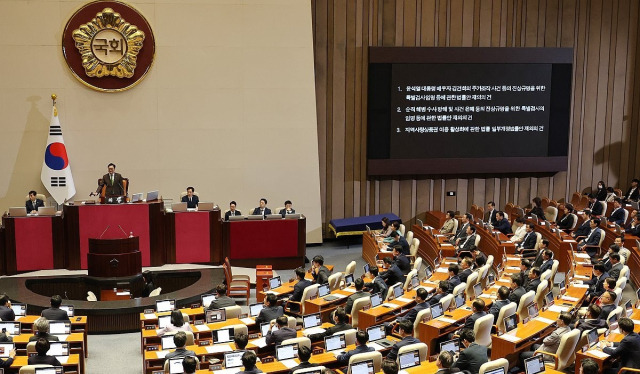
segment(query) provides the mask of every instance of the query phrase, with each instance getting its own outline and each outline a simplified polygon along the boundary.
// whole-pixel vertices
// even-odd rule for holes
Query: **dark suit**
[[[414,323],[420,311],[424,310],[429,308],[429,303],[425,301],[426,302],[419,303],[417,304],[411,309],[409,311],[405,316],[399,317],[397,319],[398,321],[407,320],[411,322],[412,323]]]
[[[15,315],[14,311],[10,308],[5,306],[0,306],[0,320],[5,321],[12,321],[12,323],[15,319]]]
[[[106,186],[105,196],[121,196],[125,195],[124,189],[123,178],[119,173],[114,173],[113,183],[110,176],[111,175],[107,173],[100,179],[98,188],[97,188],[96,192],[99,193],[101,192],[103,186]]]
[[[336,333],[348,330],[353,329],[352,325],[347,323],[340,323],[326,329],[325,328],[325,332],[311,335],[309,337],[312,341],[316,340],[320,340],[327,336],[330,336],[335,334]]]
[[[297,366],[291,369],[290,368],[289,374],[292,374],[297,370],[310,368],[319,366],[318,365],[318,364],[309,363],[308,361],[306,362],[302,362]]]
[[[527,232],[524,237],[520,247],[522,249],[534,249],[537,241],[537,235],[533,231],[531,232]]]
[[[599,216],[603,214],[603,209],[602,205],[600,201],[596,201],[595,203],[590,203],[589,207],[593,216]]]
[[[48,308],[44,310],[41,312],[41,316],[46,318],[49,320],[56,320],[69,321],[69,318],[67,312],[58,308],[55,308],[51,307],[53,308]]]
[[[432,306],[433,306],[440,302],[440,300],[444,297],[450,293],[442,293],[440,294],[434,294],[428,301],[431,307]]]
[[[194,351],[185,349],[184,347],[180,348],[176,348],[175,351],[166,354],[165,356],[165,360],[168,360],[174,358],[190,356],[196,357],[196,355]]]
[[[598,252],[598,247],[600,243],[600,239],[602,234],[602,230],[597,227],[592,230],[582,242],[577,245],[580,250],[586,246],[595,246],[593,247],[587,247],[585,250],[590,257],[594,257]]]
[[[411,270],[412,267],[409,258],[408,258],[402,253],[400,253],[395,259],[395,263],[398,267],[402,271],[403,275],[407,275]]]
[[[456,239],[460,239],[460,242],[462,242],[466,239],[467,235],[466,230],[469,224],[467,223],[459,226],[459,228],[456,234],[453,238],[451,242],[454,243],[455,243]]]
[[[231,298],[225,295],[226,296],[218,296],[215,300],[211,302],[208,308],[208,310],[220,309],[225,307],[229,307],[237,305],[235,301]]]
[[[494,316],[494,324],[497,324],[497,321],[501,308],[509,304],[510,300],[506,299],[508,300],[497,300],[494,302],[488,312]]]
[[[300,302],[302,298],[303,291],[309,286],[312,285],[311,281],[304,279],[295,284],[294,286],[294,290],[289,300],[292,301]]]
[[[337,356],[337,360],[340,365],[346,365],[350,362],[349,361],[352,356],[357,354],[370,352],[374,351],[374,347],[369,347],[365,345],[357,345],[354,349],[346,352]]]
[[[536,292],[538,287],[539,286],[541,282],[540,278],[536,278],[534,279],[530,279],[528,284],[526,288],[526,291],[532,291]]]
[[[449,284],[449,288],[448,292],[452,294],[454,290],[456,286],[457,286],[461,283],[460,279],[458,275],[454,275],[454,276],[448,279]]]
[[[34,209],[35,210],[37,211],[39,207],[44,207],[44,202],[40,199],[36,199],[35,202],[29,199],[30,200],[26,201],[25,205],[27,213],[31,213]]]
[[[421,341],[412,336],[407,336],[402,339],[402,340],[395,343],[390,351],[386,357],[387,360],[396,360],[399,350],[404,346],[406,346],[412,344],[421,343]]]
[[[254,366],[254,368],[250,370],[243,370],[236,373],[237,374],[254,374],[263,373],[263,371]]]
[[[456,250],[456,254],[458,254],[461,252],[467,251],[471,251],[471,246],[476,244],[475,243],[476,234],[475,233],[460,241],[459,244],[458,248]]]
[[[574,219],[573,215],[569,213],[569,214],[564,215],[561,220],[557,222],[558,228],[562,230],[568,230],[572,228],[574,223]]]
[[[591,232],[590,223],[591,220],[585,220],[582,225],[575,229],[573,233],[574,238],[581,237],[585,237]]]
[[[606,271],[599,277],[593,276],[590,280],[583,282],[585,284],[589,286],[589,294],[591,297],[596,296],[600,296],[604,291],[604,282],[609,275]]]
[[[544,212],[541,207],[534,206],[530,212],[528,213],[531,215],[535,214],[540,220],[546,220],[546,218]]]
[[[48,334],[49,333],[42,333],[38,332],[37,334],[32,336],[29,338],[29,342],[33,341],[37,341],[40,338],[44,338],[48,341],[50,342],[55,341],[59,341],[59,339],[57,336]]]
[[[614,279],[618,280],[620,273],[623,268],[623,267],[622,263],[618,262],[617,264],[613,265],[609,271],[608,272],[610,277],[614,278]]]
[[[405,238],[401,235],[400,234],[397,241],[395,240],[388,244],[389,248],[392,248],[397,245],[400,245],[402,248],[400,252],[405,255],[409,255],[410,253],[410,245]]]
[[[601,314],[599,315],[599,319],[606,323],[606,321],[609,315],[616,307],[614,304],[610,304],[606,305],[601,305]]]
[[[601,328],[607,328],[606,321],[602,319],[583,319],[578,322],[578,325],[575,327],[578,329],[582,332],[591,330],[594,328],[600,329]]]
[[[274,344],[279,345],[285,340],[290,339],[298,337],[297,336],[296,330],[285,326],[273,332],[271,331],[268,332],[265,338],[267,344]]]
[[[640,368],[640,337],[637,333],[633,332],[626,336],[618,343],[614,343],[614,347],[607,347],[603,349],[603,352],[608,354],[615,358],[620,358],[620,367]]]
[[[541,264],[540,269],[541,274],[545,272],[543,271],[550,270],[551,270],[553,265],[553,259],[550,259],[546,261]]]
[[[28,365],[36,365],[43,364],[55,366],[62,366],[55,356],[49,356],[43,355],[37,354],[39,355],[32,356],[28,358]]]
[[[371,290],[371,294],[380,293],[384,299],[386,296],[388,291],[388,287],[383,278],[380,275],[374,278],[373,282],[364,284],[366,287]]]
[[[4,361],[1,357],[0,360],[0,368],[8,368],[13,364],[14,360],[14,358],[10,358],[10,357],[5,360]]]
[[[627,200],[636,201],[640,198],[640,186],[635,188],[631,187],[630,187],[625,195],[625,199]]]
[[[295,210],[294,209],[290,209],[288,212],[286,209],[281,209],[278,214],[282,215],[283,217],[283,219],[286,215],[287,214],[295,214]]]
[[[526,291],[523,287],[519,287],[513,290],[512,290],[509,296],[509,301],[516,303],[516,305],[519,305],[520,300],[522,296],[526,293]]]
[[[637,224],[635,228],[630,227],[629,229],[625,230],[625,232],[634,236],[640,236],[640,223],[638,226]]]
[[[314,280],[314,283],[321,285],[327,283],[328,283],[328,279],[330,275],[330,271],[327,267],[323,265],[319,269],[312,271],[312,275]]]
[[[506,235],[508,234],[512,234],[513,232],[511,226],[511,225],[508,220],[509,219],[504,218],[501,220],[496,222],[495,226],[494,224],[495,229],[499,230],[501,232]]]
[[[621,226],[624,225],[625,221],[625,214],[624,210],[626,210],[622,207],[615,209],[611,214],[609,218],[609,221],[613,222]]]
[[[405,278],[403,273],[395,263],[390,266],[388,270],[380,274],[380,277],[383,278],[388,286],[391,286],[399,282],[401,283],[404,282],[404,278]],[[387,295],[382,295],[384,300]]]
[[[487,315],[488,314],[484,311],[480,311],[482,312],[476,312],[467,318],[464,324],[463,328],[467,328],[473,330],[475,325],[475,323],[478,319]]]
[[[475,343],[471,343],[467,348],[461,351],[458,359],[452,366],[452,368],[457,368],[461,370],[468,370],[471,374],[475,374],[479,373],[480,366],[485,363],[488,362],[487,349],[486,347],[479,345]]]
[[[277,305],[272,307],[266,306],[261,310],[259,314],[256,318],[256,324],[267,323],[283,315],[284,314],[283,307]]]
[[[182,197],[181,202],[186,202],[187,204],[187,208],[192,209],[196,208],[199,202],[199,200],[198,196],[194,195],[191,198],[191,200],[189,200],[189,196],[186,195]]]
[[[472,274],[472,269],[471,271],[470,267],[459,272],[458,276],[461,282],[462,282],[466,283],[469,276]]]
[[[353,307],[353,303],[358,299],[363,297],[367,297],[371,295],[369,292],[363,291],[358,291],[348,297],[346,302],[345,311],[347,314],[351,314],[352,309]]]
[[[254,209],[252,213],[254,215],[263,215],[263,216],[272,214],[270,208],[265,207],[263,212],[260,211],[262,210],[258,207]]]
[[[235,216],[242,216],[241,211],[237,210],[236,210],[232,213],[231,211],[227,211],[225,214],[225,221],[229,221],[229,217],[233,214]]]
[[[485,213],[484,221],[486,222],[490,222],[492,226],[494,226],[495,228],[497,221],[497,216],[496,218],[497,210],[495,209],[492,210]]]

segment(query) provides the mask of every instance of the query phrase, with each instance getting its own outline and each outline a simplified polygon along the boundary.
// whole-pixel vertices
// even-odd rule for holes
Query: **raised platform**
[[[74,305],[76,315],[88,316],[87,330],[89,334],[132,332],[140,330],[140,313],[149,308],[155,308],[155,301],[163,299],[175,299],[178,307],[187,306],[200,301],[200,295],[212,292],[216,285],[224,281],[224,271],[220,268],[211,269],[179,270],[155,272],[154,285],[163,288],[161,296],[141,298],[142,280],[138,277],[112,278],[99,278],[84,276],[61,276],[32,278],[22,277],[0,278],[0,289],[8,295],[12,301],[28,304],[27,315],[39,315],[42,310],[49,307],[51,295],[60,294],[64,299],[63,303]],[[100,296],[100,290],[116,287],[124,283],[129,283],[133,299],[127,300],[86,302],[87,290]]]
[[[396,214],[391,213],[382,214],[339,219],[331,219],[329,227],[336,237],[355,235],[362,235],[366,230],[366,225],[372,230],[377,230],[382,228],[381,220],[386,216],[391,222],[396,221],[402,223],[402,221]]]

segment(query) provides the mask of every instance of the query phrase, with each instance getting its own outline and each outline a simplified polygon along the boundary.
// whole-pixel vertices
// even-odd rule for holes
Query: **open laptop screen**
[[[276,348],[276,357],[278,361],[280,361],[292,359],[297,357],[298,345],[297,343],[293,343],[291,344],[281,345],[277,347]]]
[[[396,285],[394,288],[394,299],[396,299],[402,296],[403,296],[404,292],[402,285],[403,284],[396,284]]]
[[[242,355],[246,352],[244,351],[238,351],[236,352],[228,352],[224,353],[224,363],[225,369],[234,368],[243,366],[242,361]]]
[[[459,351],[459,342],[458,338],[453,340],[445,341],[440,344],[440,351],[448,351],[452,353],[454,355],[458,353]]]
[[[13,322],[7,321],[5,322],[0,322],[0,331],[5,330],[11,334],[12,335],[20,335],[21,333],[21,323],[19,322]]]
[[[179,358],[175,358],[169,359],[169,373],[172,374],[182,374],[184,371],[182,364],[184,357],[177,357]]]
[[[326,283],[321,285],[320,285],[318,289],[318,297],[322,298],[323,297],[329,294],[331,291],[328,283]]]
[[[280,287],[282,283],[281,280],[280,276],[277,276],[269,279],[269,283],[270,289],[274,289]]]
[[[346,343],[345,336],[344,334],[340,334],[338,335],[334,335],[325,337],[325,350],[328,352],[332,351],[346,348]]]
[[[374,308],[382,304],[382,298],[379,292],[375,294],[371,295],[370,299],[371,301],[371,308]]]
[[[508,332],[514,330],[517,326],[517,315],[514,313],[504,318],[505,329],[507,333]]]
[[[596,328],[594,328],[587,333],[587,338],[589,346],[593,346],[594,345],[598,342],[599,338],[599,336]]]
[[[27,304],[16,303],[12,303],[11,305],[11,309],[13,310],[16,317],[23,316],[27,315],[26,314]]]
[[[69,343],[67,342],[52,342],[54,341],[50,342],[50,348],[47,352],[48,357],[49,356],[68,356],[69,354]]]
[[[162,316],[159,316],[158,319],[158,327],[160,328],[164,328],[171,324],[171,315],[166,315]]]
[[[386,338],[385,328],[384,325],[376,325],[378,326],[374,326],[367,328],[367,332],[369,336],[369,341],[371,342],[379,340]]]
[[[0,356],[1,358],[5,358],[9,357],[11,351],[15,349],[14,343],[0,343]]]
[[[482,284],[480,283],[476,283],[473,288],[476,299],[477,298],[483,293]]]
[[[488,371],[485,371],[485,374],[505,374],[505,368],[503,367],[501,367],[499,368]]]
[[[345,276],[345,285],[348,286],[354,283],[354,276],[353,274],[349,274]]]
[[[231,328],[227,328],[215,330],[213,336],[214,339],[214,343],[225,343],[232,342],[234,339],[234,329],[232,326]]]
[[[433,319],[437,318],[443,315],[443,307],[441,302],[440,302],[436,304],[432,306],[431,305],[431,309],[432,319]]]
[[[36,367],[34,371],[34,374],[64,374],[64,368],[61,366],[56,366],[54,367]]]
[[[539,315],[537,303],[533,302],[527,307],[528,309],[529,318],[535,318]]]
[[[72,305],[62,305],[61,304],[60,309],[66,311],[68,317],[73,317],[74,315],[74,306]]]
[[[49,321],[49,326],[50,330],[49,333],[53,335],[67,335],[71,333],[71,323],[68,321]]]
[[[263,323],[260,325],[260,329],[262,336],[266,336],[270,328],[270,322],[265,322],[267,323]],[[274,324],[272,330],[271,328],[272,333],[278,330],[279,328],[277,324],[278,323]]]
[[[303,317],[303,329],[307,329],[319,326],[321,325],[321,318],[320,313],[317,313],[313,314],[307,315]]]
[[[539,374],[545,372],[545,366],[543,358],[543,355],[540,354],[529,358],[524,361],[525,367],[525,374]]]
[[[226,313],[225,309],[215,309],[213,310],[207,310],[205,315],[207,323],[211,323],[220,322],[226,321]]]
[[[172,335],[165,335],[161,337],[161,342],[162,350],[174,349],[176,346],[173,340],[174,336]]]
[[[374,372],[374,367],[373,360],[365,360],[367,361],[362,361],[355,364],[351,365],[351,373],[354,374],[373,374]]]
[[[264,304],[262,303],[259,303],[255,304],[251,304],[249,308],[250,310],[250,315],[251,317],[255,317],[259,315],[261,311],[264,307]]]
[[[214,294],[203,294],[205,295],[201,295],[201,304],[204,309],[207,309],[214,300],[216,300],[217,296]]]
[[[415,351],[411,351],[403,353],[398,356],[399,358],[400,369],[403,370],[412,367],[419,366],[420,364],[420,355],[418,350],[413,350]]]
[[[169,299],[165,300],[157,300],[156,303],[156,310],[158,313],[171,311],[175,309],[175,299]]]

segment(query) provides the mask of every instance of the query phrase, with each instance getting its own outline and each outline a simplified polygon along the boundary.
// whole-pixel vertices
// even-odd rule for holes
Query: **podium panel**
[[[88,268],[88,275],[96,277],[122,277],[133,276],[141,273],[141,253],[139,250],[139,237],[130,237],[132,238],[112,239],[101,239],[93,238],[89,239],[89,252],[87,256]]]
[[[166,257],[167,263],[207,263],[220,264],[222,253],[222,231],[220,210],[216,208],[210,211],[186,212],[170,212],[166,213],[166,240],[167,252]]]
[[[5,229],[5,266],[7,274],[14,274],[18,272],[61,268],[65,268],[63,236],[63,222],[61,216],[45,216],[15,217],[3,216],[3,222]]]

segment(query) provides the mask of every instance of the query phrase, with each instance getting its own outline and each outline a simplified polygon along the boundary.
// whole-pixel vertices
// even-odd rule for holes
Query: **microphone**
[[[119,226],[118,224],[118,226],[125,235],[125,236],[129,236],[128,235],[123,229],[120,224]]]
[[[100,236],[99,238],[103,238],[102,237],[106,232],[109,228],[110,226],[109,224]]]

